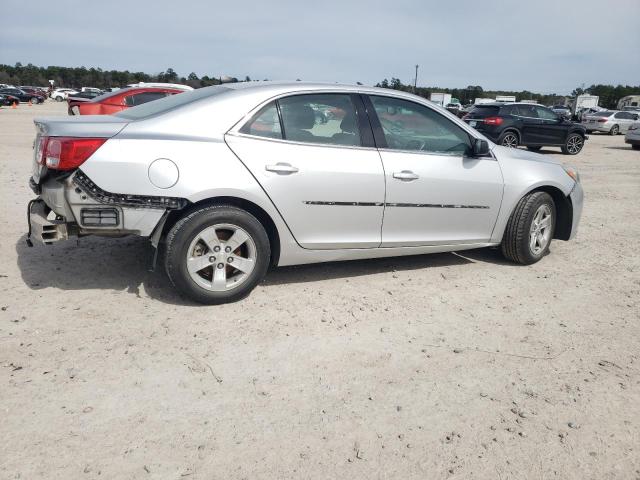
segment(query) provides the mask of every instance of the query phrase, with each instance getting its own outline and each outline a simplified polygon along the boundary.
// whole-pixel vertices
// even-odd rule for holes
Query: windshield
[[[208,98],[214,96],[230,91],[229,87],[216,86],[212,86],[174,95],[143,104],[117,113],[116,116],[132,120],[136,120],[160,114],[187,104],[192,103],[204,98]]]

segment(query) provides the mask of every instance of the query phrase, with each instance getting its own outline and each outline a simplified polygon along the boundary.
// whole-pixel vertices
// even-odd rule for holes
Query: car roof
[[[532,105],[532,104],[521,102],[499,102],[495,101],[497,102],[485,102],[477,104],[474,104],[474,106],[481,107],[490,106],[497,107],[511,105]]]
[[[281,94],[310,91],[327,91],[363,93],[403,97],[424,102],[426,99],[404,91],[378,87],[373,87],[362,85],[358,85],[334,83],[292,81],[258,81],[254,82],[248,82],[226,83],[220,86],[236,91],[239,94],[243,92],[250,94],[256,93],[258,91],[266,96],[276,96]]]

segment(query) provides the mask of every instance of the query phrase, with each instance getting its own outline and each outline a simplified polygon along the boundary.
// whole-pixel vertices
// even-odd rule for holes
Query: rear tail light
[[[597,122],[602,123],[606,123],[608,119],[606,118],[601,118],[597,120],[599,121]]]
[[[483,120],[483,124],[490,125],[494,125],[498,126],[502,124],[504,120],[503,119],[502,117],[488,117]]]
[[[106,142],[107,138],[85,138],[63,137],[40,137],[39,150],[41,152],[40,163],[47,166],[47,168],[57,170],[71,170],[77,168],[83,163],[101,146]]]

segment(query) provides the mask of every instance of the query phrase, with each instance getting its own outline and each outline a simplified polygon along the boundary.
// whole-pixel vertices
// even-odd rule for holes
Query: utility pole
[[[413,91],[414,95],[416,92],[417,87],[417,83],[418,71],[419,65],[416,64],[415,67],[414,88]]]

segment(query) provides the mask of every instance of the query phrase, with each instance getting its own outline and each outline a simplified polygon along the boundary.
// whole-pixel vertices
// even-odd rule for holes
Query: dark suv
[[[586,129],[581,125],[562,118],[550,109],[539,105],[523,103],[487,103],[474,106],[470,112],[462,119],[496,143],[505,146],[514,148],[521,145],[535,151],[539,150],[545,146],[559,146],[564,154],[574,155],[580,152],[583,147],[586,137]]]

